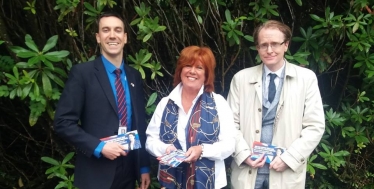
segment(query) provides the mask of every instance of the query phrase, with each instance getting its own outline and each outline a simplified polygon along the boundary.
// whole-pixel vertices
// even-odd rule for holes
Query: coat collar
[[[252,84],[259,83],[263,82],[262,81],[262,77],[264,68],[264,64],[263,63],[260,65],[255,67],[255,70],[253,75],[249,77],[249,78],[248,82]],[[286,60],[284,58],[285,62],[285,78],[289,77],[293,78],[296,77],[296,70],[294,69],[294,65],[290,63]]]

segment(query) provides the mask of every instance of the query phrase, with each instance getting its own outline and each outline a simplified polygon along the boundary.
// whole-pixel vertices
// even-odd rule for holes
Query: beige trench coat
[[[325,124],[323,106],[316,76],[311,70],[294,65],[287,62],[285,68],[285,78],[277,110],[275,121],[273,128],[273,144],[288,149],[281,155],[281,159],[290,167],[283,172],[270,171],[269,182],[270,189],[300,189],[305,188],[306,170],[306,161],[308,157],[318,144],[324,132]],[[251,155],[251,146],[254,141],[260,141],[262,122],[262,80],[263,64],[257,66],[245,69],[238,72],[233,78],[230,87],[228,98],[228,102],[234,114],[235,125],[240,132],[238,131],[236,139],[236,147],[231,166],[232,170],[231,181],[233,189],[253,189],[257,173],[257,169],[251,169],[248,165],[242,162]]]

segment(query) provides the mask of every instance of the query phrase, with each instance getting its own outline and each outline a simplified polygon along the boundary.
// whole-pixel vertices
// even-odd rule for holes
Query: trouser
[[[135,187],[136,176],[136,172],[134,164],[135,164],[133,159],[131,159],[131,157],[122,156],[118,158],[114,161],[117,161],[117,166],[114,179],[112,184],[111,189],[134,189]]]

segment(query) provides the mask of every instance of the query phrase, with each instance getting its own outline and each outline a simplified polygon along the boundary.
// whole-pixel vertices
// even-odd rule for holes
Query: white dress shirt
[[[220,132],[218,136],[218,141],[212,144],[204,144],[204,150],[202,156],[216,162],[215,163],[215,188],[217,189],[222,188],[227,185],[224,159],[230,156],[235,151],[235,136],[236,130],[234,126],[233,114],[226,100],[220,95],[213,92],[213,96],[216,104],[220,125]],[[147,134],[146,149],[150,154],[156,157],[163,155],[170,144],[166,144],[160,140],[159,134],[162,116],[165,108],[169,99],[173,100],[174,102],[179,108],[177,131],[178,135],[178,139],[184,151],[187,151],[186,146],[186,137],[185,129],[192,110],[199,96],[203,93],[204,87],[202,86],[191,107],[188,112],[184,112],[181,99],[182,85],[181,83],[173,89],[169,96],[165,97],[159,102],[155,111],[149,123],[146,133]]]
[[[265,86],[263,91],[264,93],[265,98],[267,99],[268,97],[268,89],[270,81],[270,75],[268,74],[272,73],[277,75],[278,76],[274,78],[274,82],[276,89],[278,89],[279,83],[279,82],[282,78],[283,80],[282,73],[285,67],[285,62],[282,67],[278,70],[276,72],[272,72],[269,68],[267,68],[265,64],[264,69],[264,71],[266,76],[265,79]]]

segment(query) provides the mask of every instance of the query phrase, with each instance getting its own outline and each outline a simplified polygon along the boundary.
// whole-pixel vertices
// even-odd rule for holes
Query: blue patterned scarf
[[[183,163],[175,168],[165,165],[160,165],[159,178],[161,186],[167,189],[214,189],[215,179],[215,162],[206,158],[202,158],[191,164]],[[211,144],[217,141],[220,130],[220,125],[217,113],[216,105],[212,93],[208,93],[204,92],[199,98],[194,106],[186,128],[186,141],[187,145],[185,149],[205,143],[206,144]],[[173,144],[178,149],[182,149],[182,148],[177,138],[178,112],[178,106],[170,99],[164,110],[160,127],[160,139],[167,144]]]

